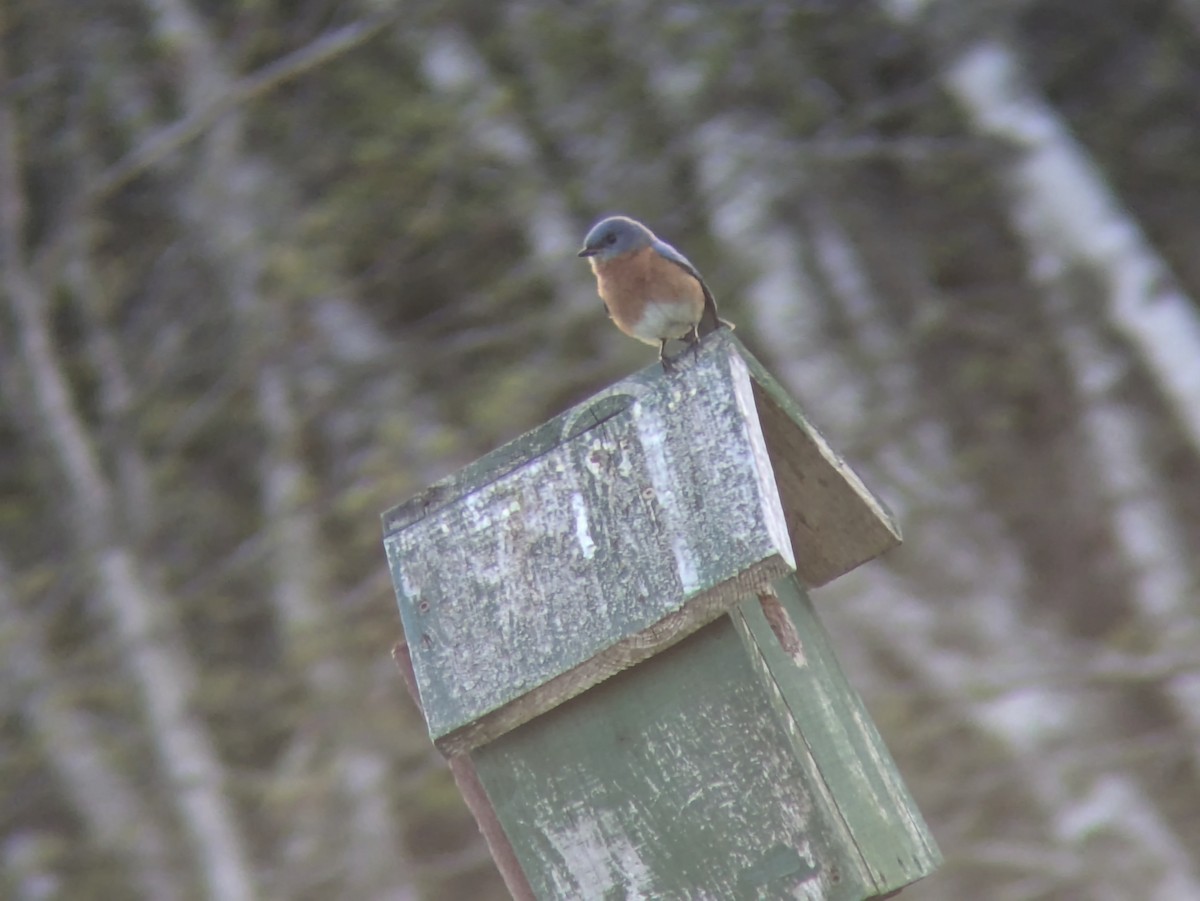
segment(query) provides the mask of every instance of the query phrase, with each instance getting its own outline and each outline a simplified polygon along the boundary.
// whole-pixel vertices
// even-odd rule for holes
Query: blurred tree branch
[[[398,14],[379,16],[341,28],[245,79],[236,78],[205,18],[186,0],[143,0],[159,38],[180,50],[175,88],[186,112],[184,119],[143,143],[153,161],[190,138],[202,138],[197,172],[173,194],[181,225],[217,277],[216,301],[225,305],[235,330],[232,357],[242,363],[243,384],[253,395],[254,423],[262,432],[254,467],[260,529],[267,535],[266,596],[282,639],[283,658],[308,692],[306,706],[323,729],[296,731],[282,753],[300,769],[280,779],[302,788],[271,822],[282,836],[277,851],[284,895],[323,880],[323,870],[337,870],[354,896],[410,892],[408,867],[395,865],[403,850],[403,831],[385,790],[389,758],[361,734],[351,739],[356,723],[347,705],[364,683],[341,656],[328,593],[327,561],[311,466],[304,453],[305,425],[298,389],[298,363],[289,343],[298,330],[297,286],[267,279],[273,255],[283,252],[294,236],[278,231],[277,221],[294,221],[292,187],[287,178],[263,165],[245,141],[243,102],[362,43],[379,32]],[[325,849],[320,861],[309,852],[315,845]],[[330,798],[337,798],[338,815],[331,815]],[[145,167],[134,161],[131,172]]]
[[[177,634],[170,607],[127,543],[118,518],[113,486],[109,481],[78,410],[49,326],[51,306],[47,291],[34,280],[26,263],[24,237],[26,205],[17,137],[20,133],[10,93],[4,90],[7,67],[0,44],[0,267],[15,316],[17,340],[32,395],[33,415],[66,480],[70,523],[95,577],[95,591],[124,646],[130,670],[142,694],[158,762],[172,783],[173,798],[203,879],[214,897],[249,901],[255,896],[254,879],[244,840],[224,792],[224,773],[210,732],[189,710],[197,675]]]
[[[235,108],[254,100],[290,81],[302,76],[360,46],[378,35],[401,15],[397,10],[368,17],[337,28],[251,74],[232,82],[226,90],[212,97],[206,105],[189,111],[185,116],[146,137],[123,157],[98,175],[90,187],[87,198],[94,202],[110,196],[167,156],[204,134],[215,122]]]
[[[0,555],[0,619],[4,621],[5,646],[0,662],[5,691],[14,693],[11,703],[37,738],[42,752],[103,853],[114,854],[125,860],[127,873],[146,898],[179,901],[186,896],[172,868],[170,849],[164,825],[155,808],[144,798],[145,780],[130,780],[104,751],[103,729],[72,701],[78,689],[68,683],[42,620],[46,612],[26,609],[18,602],[16,574],[4,557]]]

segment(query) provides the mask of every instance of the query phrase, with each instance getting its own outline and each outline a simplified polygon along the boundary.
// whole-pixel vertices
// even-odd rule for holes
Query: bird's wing
[[[671,245],[657,238],[651,246],[659,255],[677,265],[696,278],[700,285],[704,296],[704,310],[697,328],[697,333],[701,337],[722,327],[733,328],[732,324],[720,319],[715,298],[695,266],[681,253]]]

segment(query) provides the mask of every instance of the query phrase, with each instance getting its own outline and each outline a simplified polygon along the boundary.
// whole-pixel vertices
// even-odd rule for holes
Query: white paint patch
[[[763,523],[776,549],[789,568],[794,570],[796,566],[792,544],[780,496],[754,399],[750,376],[745,362],[741,356],[735,353],[729,353],[729,360],[735,397],[739,410],[747,443],[752,452],[751,460],[759,496]]]
[[[672,552],[676,559],[678,574],[686,596],[693,593],[699,588],[700,582],[695,562],[685,536],[681,534],[677,534],[672,537]]]
[[[418,587],[411,581],[403,564],[404,558],[403,549],[399,541],[394,535],[385,540],[385,548],[393,578],[398,582],[400,590],[406,598],[415,598],[419,592]]]
[[[655,412],[639,405],[634,408],[634,419],[643,453],[648,475],[661,511],[664,528],[668,535],[676,565],[676,571],[685,596],[689,596],[699,589],[698,567],[694,553],[688,542],[688,530],[678,525],[684,517],[674,490],[674,477],[667,457],[665,445],[666,426]]]
[[[575,491],[571,497],[571,505],[574,516],[576,537],[584,558],[590,560],[595,554],[596,546],[590,534],[587,505],[581,493]]]
[[[630,900],[662,897],[655,890],[655,877],[615,814],[608,811],[598,811],[593,818],[582,816],[560,829],[544,833],[546,841],[557,852],[570,878],[566,880],[557,867],[550,869],[558,897],[579,897],[580,886],[603,890],[604,897],[617,888],[621,890],[619,896]],[[588,897],[599,897],[589,892]]]

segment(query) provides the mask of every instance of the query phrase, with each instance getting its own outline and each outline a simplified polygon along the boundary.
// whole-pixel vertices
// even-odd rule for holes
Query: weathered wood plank
[[[539,898],[719,898],[724,899],[797,898],[858,901],[873,893],[841,818],[816,766],[785,733],[728,617],[723,617],[673,647],[471,753],[480,778]]]
[[[804,589],[794,577],[786,577],[775,583],[775,595],[800,641],[800,649],[782,647],[778,639],[779,627],[773,626],[759,605],[741,604],[730,616],[772,701],[773,714],[787,727],[788,735],[803,742],[801,751],[811,758],[858,850],[862,880],[879,896],[898,889],[932,872],[941,861],[940,853],[857,692],[849,685],[834,655],[829,640]]]
[[[742,347],[742,355],[753,379],[754,394],[781,501],[786,514],[800,580],[812,587],[823,585],[901,543],[900,529],[882,502],[868,490],[853,470],[833,450],[781,386]]]
[[[570,438],[624,411],[634,402],[637,386],[654,381],[655,373],[649,371],[637,374],[515,439],[425,489],[417,495],[385,512],[382,517],[384,535],[389,535],[412,524],[472,491],[496,480],[552,449],[565,438]]]
[[[668,379],[626,380],[588,405],[555,420],[560,435],[554,442],[540,432],[464,481],[428,502],[392,514],[385,542],[431,734],[443,750],[456,754],[519,724],[687,635],[727,609],[746,593],[792,570],[794,561],[747,370],[736,348],[709,344]]]
[[[752,378],[757,419],[760,423],[790,529],[798,570],[805,585],[820,586],[900,543],[900,530],[884,505],[875,497],[806,417],[798,405],[730,331],[722,331],[706,337],[700,357],[733,349],[743,360]],[[659,364],[653,364],[552,420],[491,453],[384,514],[384,533],[390,534],[459,499],[465,493],[497,479],[552,449],[562,440],[621,412],[634,402],[635,397],[667,379],[687,378],[683,373],[664,374]],[[686,356],[682,362],[685,371],[691,362]]]

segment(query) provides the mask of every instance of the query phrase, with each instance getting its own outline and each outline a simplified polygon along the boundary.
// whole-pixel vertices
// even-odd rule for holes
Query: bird
[[[659,359],[665,371],[671,371],[672,358],[666,355],[667,341],[675,339],[683,340],[697,349],[701,339],[717,329],[735,327],[719,317],[715,299],[695,266],[673,246],[660,239],[645,225],[630,217],[617,215],[604,218],[589,230],[577,256],[588,259],[597,281],[597,289],[610,318],[623,333],[648,344],[659,346]]]

